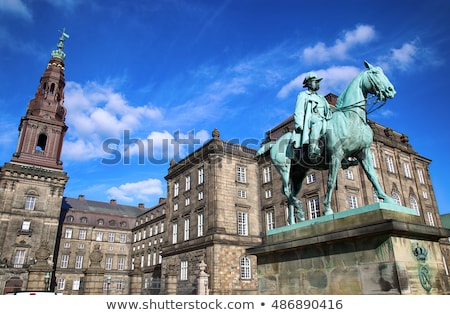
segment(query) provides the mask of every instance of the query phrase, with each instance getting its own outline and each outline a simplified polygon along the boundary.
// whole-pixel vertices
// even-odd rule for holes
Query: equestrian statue
[[[380,67],[376,67],[365,61],[365,69],[352,80],[338,98],[335,106],[332,110],[324,98],[316,93],[319,87],[320,79],[313,73],[308,73],[303,84],[309,90],[299,94],[294,114],[294,130],[286,133],[276,140],[264,143],[256,154],[256,158],[270,150],[270,158],[276,169],[280,173],[283,185],[283,192],[287,199],[289,211],[288,224],[295,224],[295,218],[301,221],[305,220],[304,210],[300,201],[297,196],[301,189],[303,181],[310,169],[321,170],[328,170],[327,191],[324,200],[324,215],[334,214],[331,205],[331,198],[336,185],[338,171],[340,167],[344,169],[357,164],[361,164],[378,197],[387,203],[394,203],[393,199],[384,192],[378,180],[374,167],[371,151],[371,145],[373,141],[373,132],[367,121],[367,107],[369,98],[376,98],[372,105],[380,103],[377,108],[383,106],[386,100],[395,96],[395,89]]]

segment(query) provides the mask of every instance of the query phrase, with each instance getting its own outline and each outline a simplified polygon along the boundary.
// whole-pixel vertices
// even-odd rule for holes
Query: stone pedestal
[[[265,245],[248,249],[246,253],[256,255],[258,263],[258,294],[299,294],[303,295],[314,294],[352,295],[365,294],[450,294],[450,288],[438,240],[450,236],[450,230],[424,225],[422,220],[414,210],[393,204],[377,203],[364,207],[345,211],[269,231]]]

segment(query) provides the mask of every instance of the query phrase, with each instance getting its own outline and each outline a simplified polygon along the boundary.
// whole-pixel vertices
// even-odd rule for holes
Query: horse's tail
[[[272,148],[272,146],[276,143],[273,141],[265,143],[264,143],[257,152],[256,151],[255,157],[258,157],[264,154]]]

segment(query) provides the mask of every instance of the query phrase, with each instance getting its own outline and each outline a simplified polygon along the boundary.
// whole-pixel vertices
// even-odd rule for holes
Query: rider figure
[[[300,93],[297,98],[294,114],[294,129],[293,136],[294,148],[298,148],[305,144],[309,144],[309,158],[314,159],[320,156],[320,149],[318,145],[319,139],[325,134],[327,127],[327,122],[331,117],[332,113],[330,109],[330,106],[325,98],[317,93],[320,87],[320,82],[323,78],[319,78],[314,72],[309,72],[306,76],[303,82],[303,87],[307,87],[309,89]]]

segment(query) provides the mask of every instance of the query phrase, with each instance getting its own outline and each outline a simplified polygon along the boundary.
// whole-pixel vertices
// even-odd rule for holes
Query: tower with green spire
[[[62,30],[56,50],[52,51],[50,59],[40,79],[34,98],[29,101],[25,114],[20,121],[17,148],[10,161],[0,168],[0,261],[5,261],[6,269],[0,275],[0,289],[3,293],[27,290],[46,290],[54,287],[54,265],[57,254],[62,199],[68,178],[60,159],[65,134],[68,128],[65,123],[66,109],[64,105],[64,89],[65,85],[64,68],[64,40],[69,36]],[[49,277],[49,288],[45,287],[44,277]],[[13,273],[13,278],[9,277]]]

